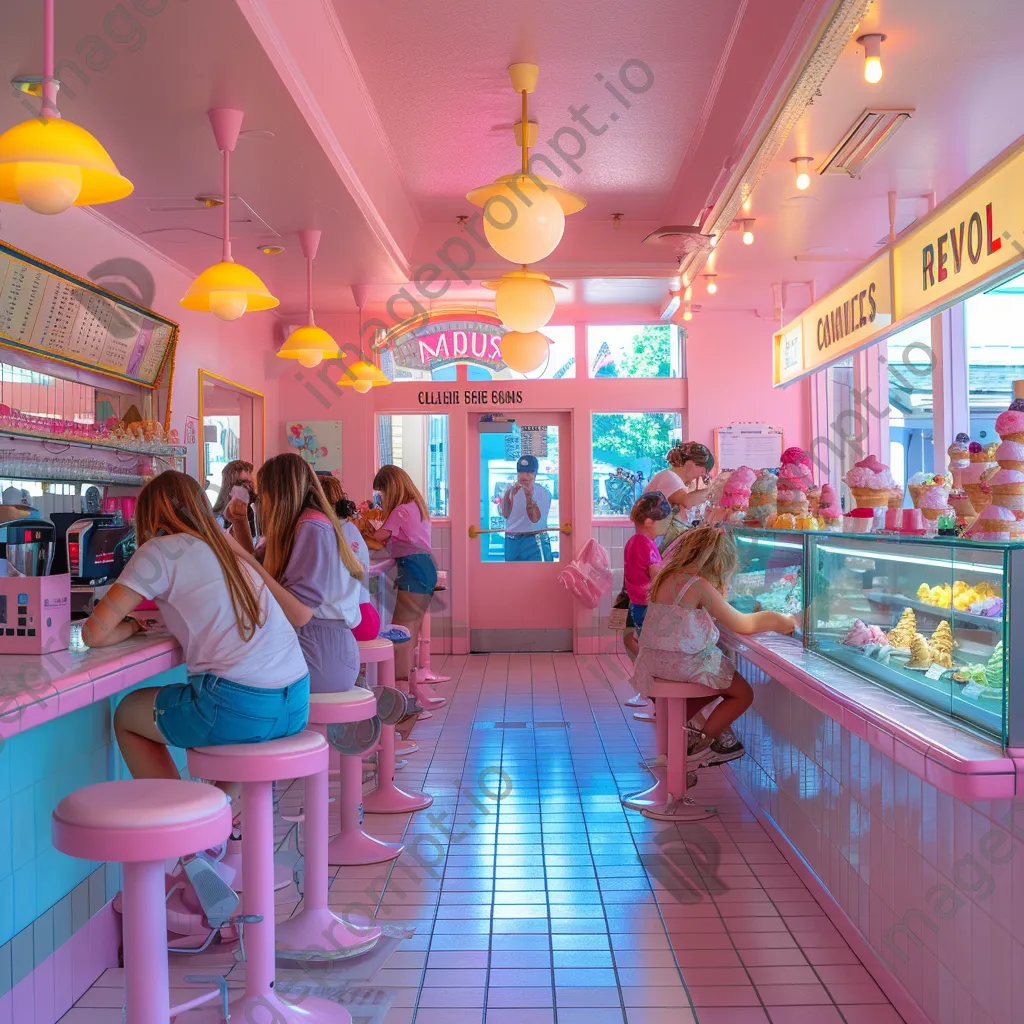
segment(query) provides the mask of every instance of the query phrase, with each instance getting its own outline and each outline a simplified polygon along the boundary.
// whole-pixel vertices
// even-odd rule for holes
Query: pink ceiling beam
[[[295,0],[235,0],[293,99],[386,253],[404,278],[410,275],[410,254],[422,221],[409,197],[398,162],[390,146],[330,0],[311,0],[301,5],[301,16],[297,16]]]

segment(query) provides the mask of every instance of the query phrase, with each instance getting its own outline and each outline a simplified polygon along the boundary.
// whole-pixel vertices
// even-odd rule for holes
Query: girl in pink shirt
[[[373,489],[381,493],[384,524],[374,537],[385,545],[396,563],[396,603],[392,618],[393,623],[409,629],[410,642],[397,645],[395,651],[395,679],[407,680],[413,665],[420,627],[437,584],[437,572],[431,553],[431,526],[427,504],[407,472],[395,465],[386,465],[379,470],[372,483]]]

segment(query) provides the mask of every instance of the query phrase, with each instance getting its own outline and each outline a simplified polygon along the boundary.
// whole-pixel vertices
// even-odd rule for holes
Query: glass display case
[[[796,532],[755,529],[736,529],[734,533],[739,559],[739,567],[730,584],[728,599],[739,611],[769,610],[802,617],[804,605],[803,596],[803,570],[804,552],[803,535]]]
[[[1015,653],[1012,638],[1023,635],[1024,620],[1013,626],[1012,579],[1024,580],[1024,545],[1017,543],[982,543],[956,538],[911,538],[898,536],[734,529],[740,561],[728,599],[744,612],[758,607],[794,613],[793,602],[802,600],[802,641],[808,649],[918,703],[1011,747],[1024,744],[1024,721],[1014,723],[1012,679],[1024,679],[1024,649]]]

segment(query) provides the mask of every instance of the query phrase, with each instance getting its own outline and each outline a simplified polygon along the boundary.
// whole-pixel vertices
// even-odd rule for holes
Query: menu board
[[[0,243],[0,344],[153,388],[157,387],[176,343],[177,325],[102,288]]]
[[[781,430],[761,423],[739,423],[715,430],[715,459],[717,467],[723,470],[734,470],[743,465],[754,469],[764,469],[777,467],[781,461],[783,438]]]

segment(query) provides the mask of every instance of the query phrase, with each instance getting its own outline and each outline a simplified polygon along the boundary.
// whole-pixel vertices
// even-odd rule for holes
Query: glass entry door
[[[470,651],[572,651],[572,601],[557,577],[572,557],[571,530],[571,452],[570,417],[568,413],[513,414],[506,422],[495,422],[471,413],[469,427],[469,494],[476,497],[475,524],[471,512],[469,567]]]

